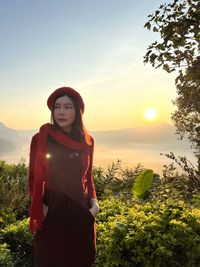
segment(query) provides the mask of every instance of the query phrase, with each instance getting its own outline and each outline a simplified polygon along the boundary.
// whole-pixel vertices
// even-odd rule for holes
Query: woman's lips
[[[65,119],[58,119],[59,122],[64,122],[68,120]]]

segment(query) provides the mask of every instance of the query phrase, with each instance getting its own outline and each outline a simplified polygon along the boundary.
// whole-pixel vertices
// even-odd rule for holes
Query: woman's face
[[[55,102],[54,106],[54,110],[53,114],[54,120],[58,125],[64,132],[70,133],[72,128],[72,125],[75,119],[76,113],[73,101],[67,96],[61,96],[63,97],[59,97]]]

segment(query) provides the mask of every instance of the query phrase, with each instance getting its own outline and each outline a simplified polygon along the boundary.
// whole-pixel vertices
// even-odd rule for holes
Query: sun
[[[153,121],[157,116],[157,110],[153,108],[147,108],[149,109],[145,110],[144,115],[145,118],[149,121]]]

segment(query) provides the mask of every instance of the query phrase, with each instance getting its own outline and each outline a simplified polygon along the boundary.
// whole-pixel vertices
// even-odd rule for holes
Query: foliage
[[[178,108],[172,115],[172,119],[177,128],[177,132],[182,140],[184,136],[187,136],[191,142],[192,146],[195,150],[195,155],[198,160],[198,169],[200,174],[200,108],[199,110],[200,104],[200,59],[198,67],[199,78],[195,80],[193,78],[190,74],[191,69],[198,69],[194,67],[189,67],[184,75],[182,71],[176,79],[176,84],[178,95],[179,95],[174,103],[176,104]],[[195,72],[198,70],[194,70]]]
[[[30,203],[29,197],[27,189],[27,179],[28,169],[24,162],[22,162],[16,165],[14,164],[7,164],[3,161],[0,161],[0,229],[0,241],[1,247],[0,266],[11,266],[22,267],[20,266],[28,267],[33,266],[32,260],[33,246],[33,238],[28,229],[28,219],[22,219],[27,216]]]
[[[135,180],[132,190],[134,195],[135,200],[136,199],[140,199],[144,198],[145,195],[149,189],[152,185],[153,179],[153,171],[149,169],[145,169]]]
[[[97,233],[97,257],[95,266],[115,267],[144,266],[161,267],[170,266],[200,266],[200,196],[198,190],[188,190],[191,188],[195,189],[195,184],[193,187],[189,187],[188,178],[194,174],[188,166],[188,171],[187,175],[180,175],[167,168],[162,179],[154,174],[153,180],[153,184],[146,198],[142,200],[133,199],[132,193],[131,189],[136,178],[142,173],[143,169],[140,165],[133,169],[122,169],[120,165],[120,160],[116,163],[112,163],[106,170],[100,168],[94,167],[93,172],[94,181],[98,191],[100,211],[96,219]],[[1,207],[0,214],[0,266],[11,267],[28,267],[33,266],[33,237],[28,228],[28,218],[18,220],[16,214],[26,209],[27,201],[22,202],[22,206],[16,208],[16,202],[12,200],[12,196],[10,194],[10,202],[13,203],[15,208],[12,207],[7,199],[8,189],[6,186],[6,178],[15,199],[18,197],[22,199],[27,199],[27,191],[22,189],[27,187],[27,179],[25,174],[27,170],[24,166],[10,165],[4,163],[1,173],[1,178],[4,183],[1,198],[7,206]],[[22,177],[23,186],[19,187],[13,181],[17,178]],[[13,190],[13,188],[20,188],[20,190]],[[181,198],[188,202],[180,201]]]
[[[170,154],[165,154],[168,158],[174,161],[184,172],[187,176],[188,184],[188,189],[190,192],[195,190],[195,189],[199,190],[200,188],[200,175],[199,170],[196,169],[190,161],[189,162],[185,156],[180,156],[176,157],[173,152],[168,153]],[[163,172],[164,177],[167,178],[167,173]]]
[[[13,259],[9,249],[8,250],[7,244],[3,243],[5,244],[0,244],[0,266],[5,267],[13,267]]]
[[[172,173],[170,169],[171,175],[172,176],[163,177],[159,182],[156,187],[153,187],[150,191],[148,201],[153,202],[158,200],[163,201],[165,201],[169,199],[178,200],[183,200],[188,202],[188,204],[191,200],[196,190],[192,191],[189,191],[188,180],[187,176],[183,174],[182,175],[174,171]],[[168,165],[170,166],[166,166],[167,170],[163,170],[168,173],[170,168],[172,168],[173,164]]]
[[[3,228],[10,224],[14,223],[15,221],[16,223],[16,214],[12,212],[7,208],[5,206],[4,210],[0,210],[0,228]]]
[[[173,113],[172,118],[177,128],[177,132],[182,139],[186,134],[195,150],[195,154],[198,159],[198,168],[200,171],[200,140],[199,136],[200,130],[200,0],[173,0],[172,3],[161,5],[153,14],[148,16],[149,18],[144,27],[160,34],[159,41],[155,41],[147,48],[147,52],[143,59],[145,63],[150,62],[154,68],[162,67],[165,71],[170,72],[174,71],[178,69],[178,75],[175,81],[178,95],[175,103],[178,109]]]
[[[173,152],[168,153],[170,154],[163,154],[167,157],[173,161],[168,165],[164,165],[162,178],[158,180],[158,181],[150,190],[148,196],[148,201],[154,202],[155,200],[159,200],[166,201],[167,199],[182,200],[186,201],[191,204],[193,196],[198,194],[200,189],[200,178],[197,170],[192,164],[185,156],[175,156]]]
[[[147,52],[144,58],[145,62],[150,62],[153,66],[158,67],[162,66],[165,71],[171,72],[175,70],[177,66],[179,67],[183,64],[192,67],[195,60],[198,54],[200,47],[200,34],[199,30],[200,12],[200,2],[197,0],[173,0],[172,3],[160,5],[159,9],[155,11],[152,15],[148,15],[149,19],[145,26],[148,30],[152,30],[159,33],[161,38],[160,40],[153,43],[148,47]]]
[[[100,223],[105,223],[109,221],[111,217],[112,218],[115,218],[116,215],[122,214],[126,214],[128,208],[132,206],[132,202],[127,201],[125,202],[123,198],[120,198],[111,196],[107,198],[99,201],[100,210],[97,218],[97,222]]]
[[[6,248],[5,248],[8,254],[7,255],[13,258],[14,265],[11,266],[19,267],[23,266],[24,267],[28,267],[33,266],[33,237],[31,233],[29,232],[28,227],[28,219],[25,219],[9,225],[3,229],[0,230],[0,240],[2,244],[6,244]]]
[[[94,165],[93,172],[93,178],[95,185],[98,199],[102,199],[107,197],[108,196],[113,195],[124,196],[127,198],[132,197],[132,193],[131,189],[134,182],[137,176],[143,171],[143,167],[139,164],[134,168],[124,168],[124,170],[121,166],[121,160],[117,160],[116,164],[114,161],[110,166],[109,164],[106,170],[102,169],[104,168],[96,167]]]
[[[189,267],[200,266],[200,209],[190,207],[182,201],[168,201],[165,203],[159,202],[151,204],[147,203],[142,205],[136,204],[133,206],[123,210],[123,203],[121,203],[122,212],[117,215],[110,217],[107,222],[98,221],[97,228],[97,238],[98,252],[95,266],[114,267],[150,266],[154,267],[177,266],[187,266]],[[107,209],[110,210],[115,201],[107,202]]]
[[[16,165],[14,164],[7,164],[3,161],[0,161],[0,212],[4,211],[7,213],[15,213],[17,219],[23,218],[24,216],[28,216],[28,210],[30,203],[27,186],[27,175],[28,169],[24,162],[22,162]]]

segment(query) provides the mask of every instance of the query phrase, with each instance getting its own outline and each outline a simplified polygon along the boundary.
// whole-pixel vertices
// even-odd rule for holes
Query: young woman
[[[94,263],[96,251],[96,239],[95,218],[99,210],[94,183],[92,177],[92,172],[94,145],[94,140],[87,132],[83,124],[82,115],[84,111],[84,103],[82,98],[78,92],[69,87],[62,87],[54,91],[49,97],[47,101],[47,105],[51,111],[51,124],[49,123],[42,125],[39,132],[32,137],[30,152],[29,177],[29,190],[31,198],[30,219],[30,229],[35,236],[35,263],[37,267],[89,267]]]

